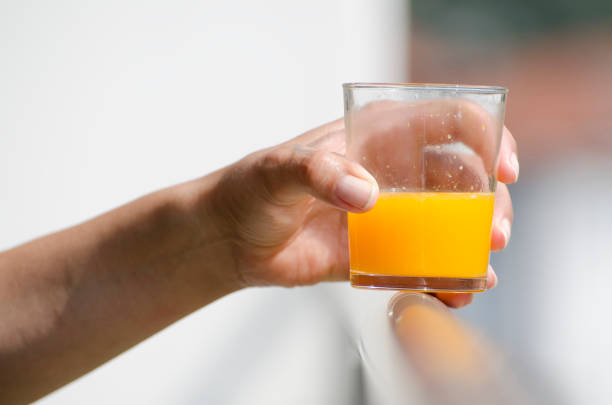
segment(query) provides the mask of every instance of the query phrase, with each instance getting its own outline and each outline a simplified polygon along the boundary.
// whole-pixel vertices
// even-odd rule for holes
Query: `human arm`
[[[89,371],[184,316],[222,296],[250,285],[306,285],[328,280],[347,280],[348,262],[345,211],[363,212],[375,204],[376,183],[361,166],[343,157],[344,129],[340,120],[309,132],[284,144],[257,152],[232,165],[204,177],[156,192],[87,222],[0,253],[0,390],[6,403],[29,402]],[[510,182],[516,179],[503,156],[513,150],[510,142],[502,151],[499,169],[499,180]],[[495,224],[502,218],[511,218],[511,206],[507,194],[499,193]],[[452,307],[464,305],[470,295],[439,296]],[[494,248],[502,248],[507,241],[495,226],[492,243]],[[491,272],[490,287],[495,282]]]

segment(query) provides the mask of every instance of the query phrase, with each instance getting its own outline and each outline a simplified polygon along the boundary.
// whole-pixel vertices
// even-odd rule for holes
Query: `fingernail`
[[[519,164],[516,153],[512,153],[509,158],[509,164],[512,168],[515,174],[515,178],[518,179],[519,175]]]
[[[335,190],[337,197],[346,203],[360,209],[364,209],[370,204],[374,194],[374,188],[371,183],[356,177],[350,175],[346,175],[339,180],[336,186],[336,190]]]
[[[511,226],[510,222],[507,218],[503,218],[500,222],[499,227],[500,225],[500,229],[504,236],[504,245],[505,247],[508,243],[510,238],[511,232]]]

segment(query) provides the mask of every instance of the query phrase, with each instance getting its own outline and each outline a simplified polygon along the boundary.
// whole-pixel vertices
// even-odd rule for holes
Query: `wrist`
[[[166,200],[172,202],[168,205],[175,207],[169,211],[176,210],[178,219],[172,219],[176,214],[163,214],[166,218],[165,222],[178,222],[179,224],[173,232],[174,238],[178,242],[174,248],[174,254],[178,269],[182,271],[182,276],[187,283],[187,289],[193,289],[192,293],[199,296],[201,305],[205,305],[213,300],[241,289],[244,285],[238,275],[234,255],[231,234],[222,215],[216,207],[215,196],[217,188],[222,172],[218,171],[204,177],[194,180],[163,190]]]

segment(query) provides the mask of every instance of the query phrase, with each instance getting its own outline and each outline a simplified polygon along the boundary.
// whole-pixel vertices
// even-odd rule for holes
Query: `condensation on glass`
[[[347,83],[343,85],[347,142],[347,157],[361,164],[375,177],[380,189],[379,199],[375,207],[365,214],[348,213],[349,242],[352,285],[358,287],[401,289],[420,291],[483,291],[486,287],[492,217],[496,184],[496,170],[503,127],[507,89],[500,87],[422,84]]]

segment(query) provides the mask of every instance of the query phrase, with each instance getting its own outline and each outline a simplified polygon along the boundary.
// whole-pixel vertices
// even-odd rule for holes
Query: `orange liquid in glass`
[[[348,213],[348,222],[351,273],[419,277],[480,278],[486,277],[489,256],[491,227],[494,203],[494,193],[408,192],[381,192],[375,207],[368,212],[359,214]]]

